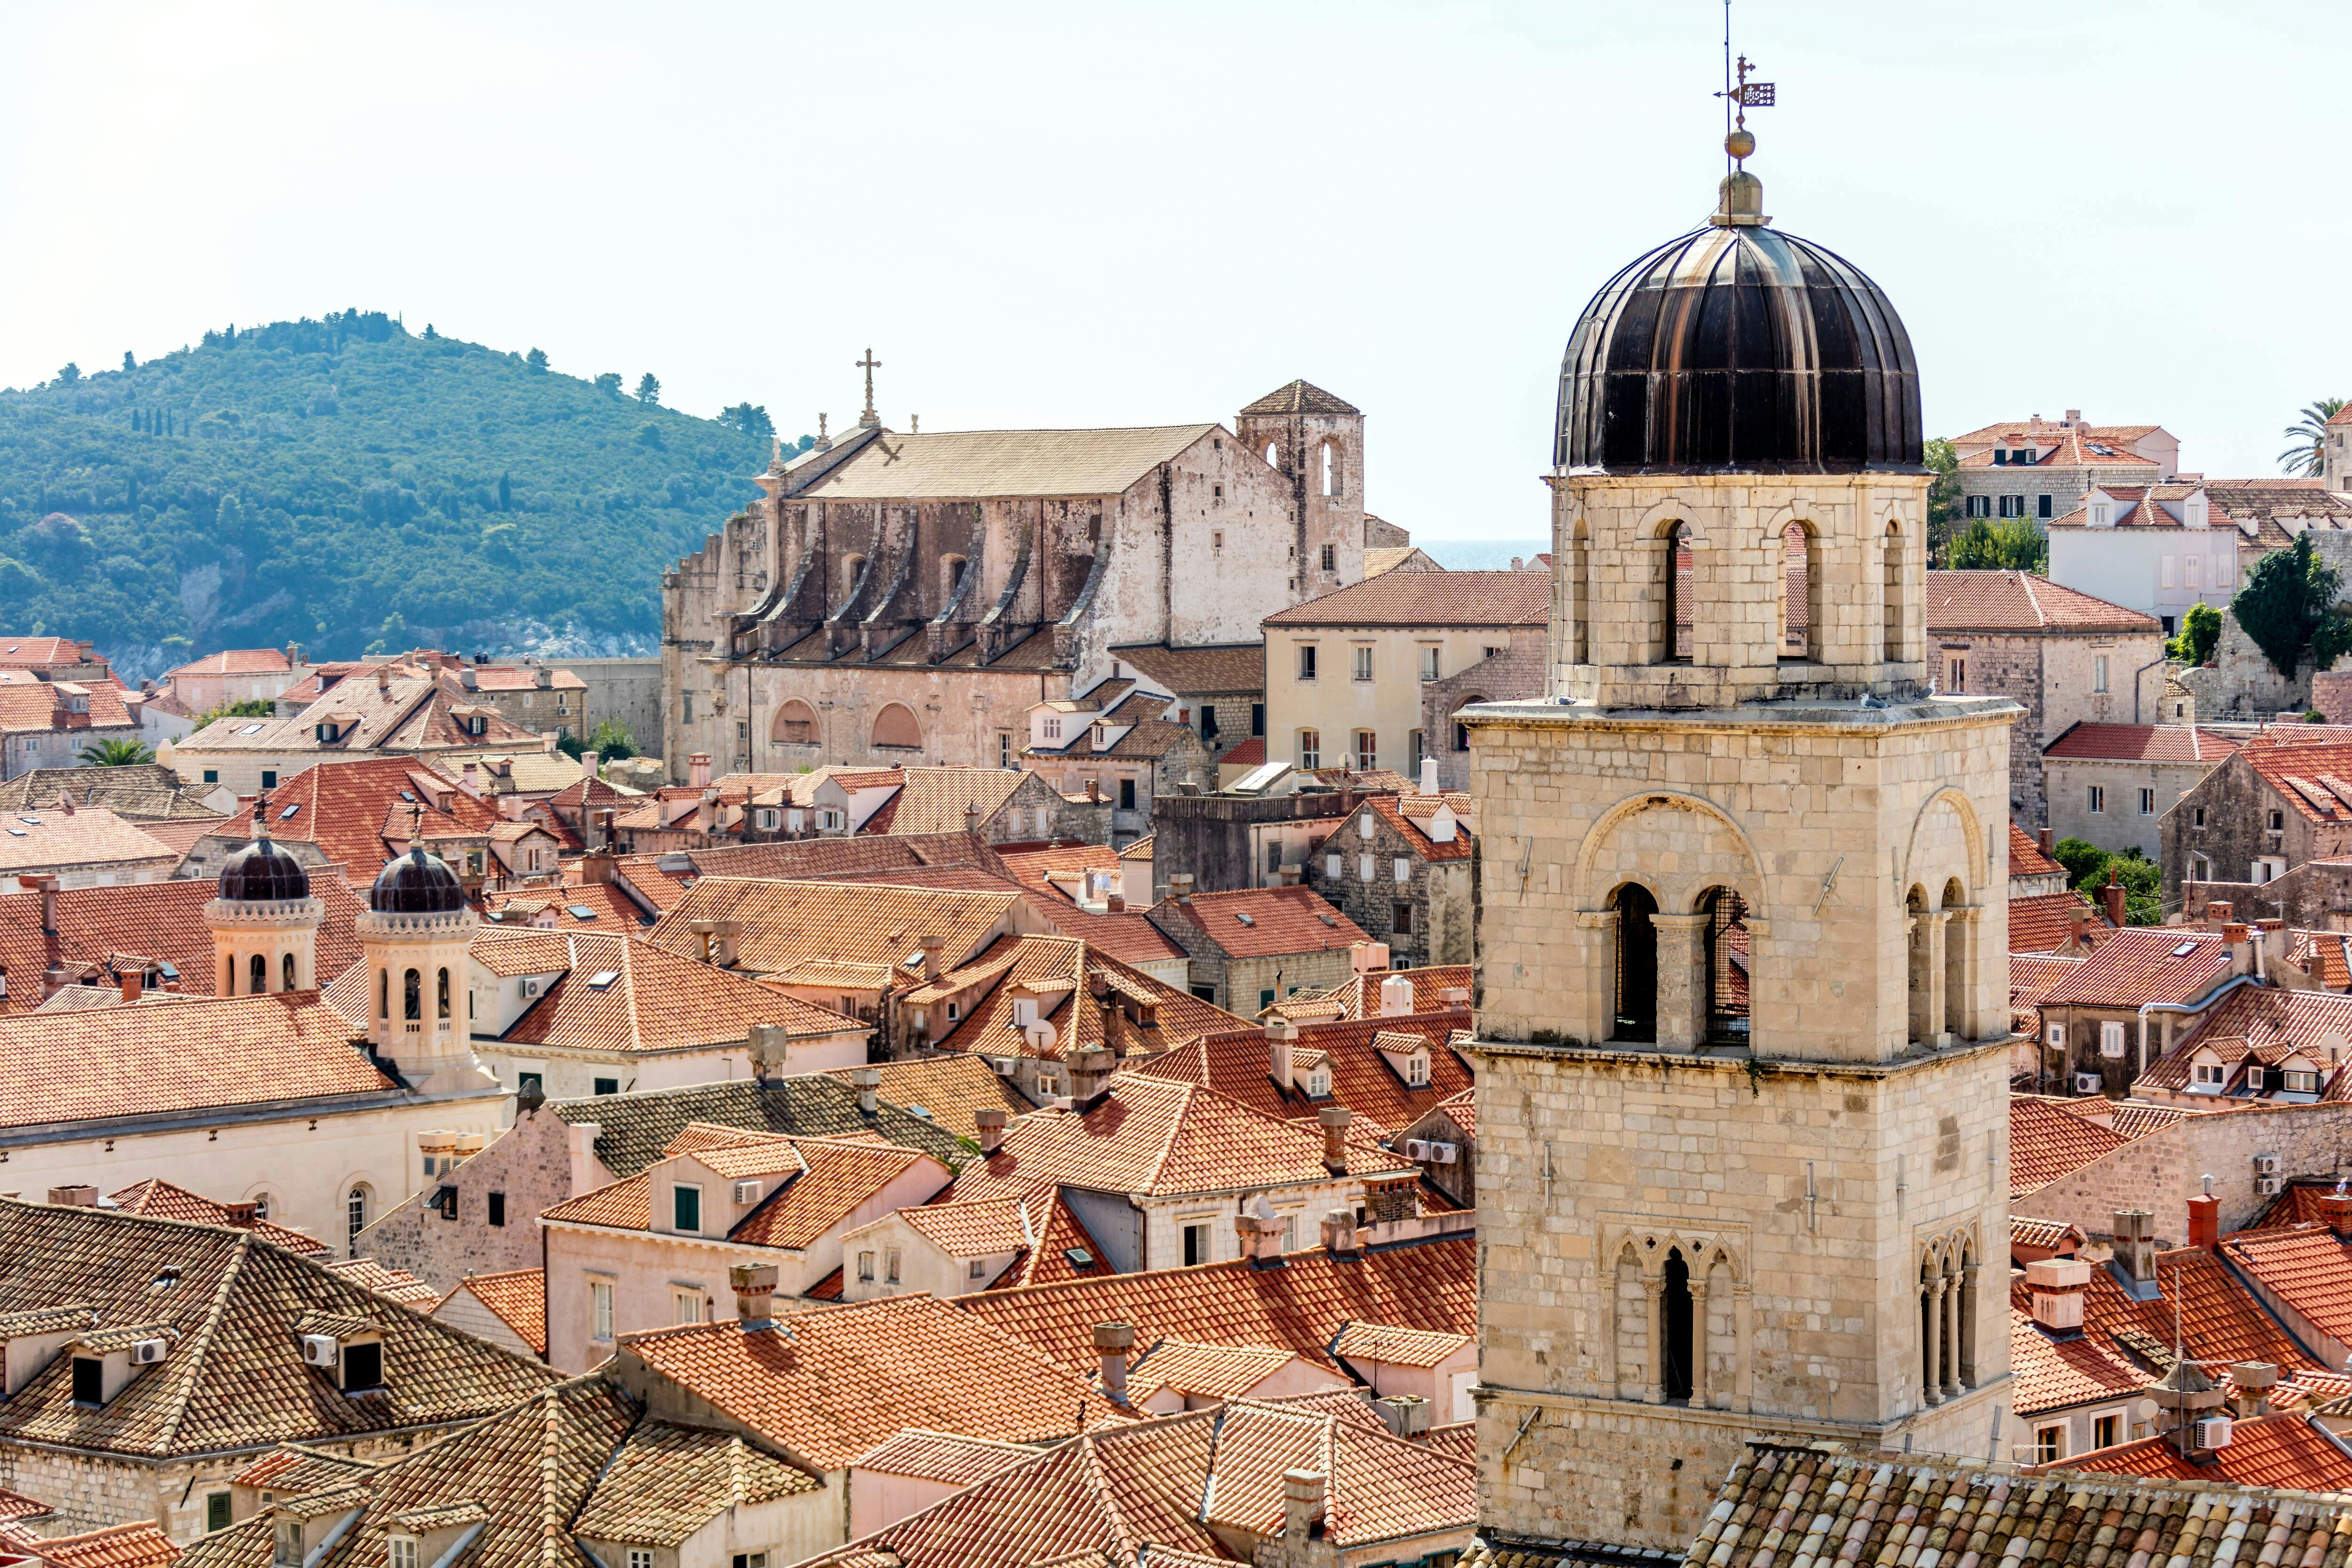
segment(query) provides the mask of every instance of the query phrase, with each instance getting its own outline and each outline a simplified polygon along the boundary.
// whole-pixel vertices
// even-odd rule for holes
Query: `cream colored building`
[[[1682,1550],[1751,1436],[1983,1458],[2007,1413],[2007,821],[2009,730],[2021,710],[2002,697],[1927,697],[1923,555],[1927,498],[1916,364],[1893,306],[1851,263],[1765,226],[1759,184],[1743,169],[1726,178],[1716,219],[1633,263],[1592,301],[1570,342],[1554,464],[1555,673],[1549,700],[1467,710],[1481,835],[1479,1163],[1481,1524],[1507,1534]],[[1727,312],[1784,311],[1812,323],[1806,334],[1713,334]]]
[[[1550,579],[1536,571],[1399,573],[1374,578],[1266,617],[1267,761],[1286,761],[1299,768],[1387,769],[1418,778],[1423,758],[1452,744],[1452,735],[1424,733],[1423,688],[1487,667],[1496,669],[1491,688],[1469,693],[1478,700],[1500,700],[1539,695],[1506,672],[1514,638],[1540,641],[1549,617]]]

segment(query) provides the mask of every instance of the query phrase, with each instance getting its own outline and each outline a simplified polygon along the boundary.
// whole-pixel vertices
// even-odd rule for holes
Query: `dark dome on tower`
[[[456,912],[466,906],[465,891],[457,877],[446,863],[418,846],[385,865],[370,889],[369,906],[373,912],[411,914]]]
[[[1555,465],[1628,472],[1845,472],[1868,468],[1917,471],[1923,460],[1917,369],[1905,327],[1883,291],[1854,266],[1816,244],[1769,228],[1760,215],[1760,185],[1744,170],[1725,181],[1724,209],[1709,224],[1639,257],[1601,288],[1575,326],[1565,357],[1558,410]]]
[[[291,855],[269,837],[257,837],[228,857],[218,879],[218,898],[226,900],[245,902],[267,902],[306,899],[311,896],[306,870]]]

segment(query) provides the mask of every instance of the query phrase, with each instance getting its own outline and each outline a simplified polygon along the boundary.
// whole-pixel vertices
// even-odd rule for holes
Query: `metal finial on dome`
[[[268,820],[270,805],[268,793],[265,790],[257,795],[253,811],[251,837],[257,840],[269,838]]]

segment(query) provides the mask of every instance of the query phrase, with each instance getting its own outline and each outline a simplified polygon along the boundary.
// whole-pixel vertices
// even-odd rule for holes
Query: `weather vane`
[[[1749,81],[1748,78],[1755,66],[1742,55],[1737,58],[1736,77],[1730,40],[1730,0],[1725,0],[1725,87],[1717,96],[1725,101],[1727,136],[1725,143],[1727,153],[1735,164],[1744,163],[1745,157],[1753,154],[1755,139],[1745,128],[1744,112],[1748,107],[1771,107],[1775,105],[1775,83]]]

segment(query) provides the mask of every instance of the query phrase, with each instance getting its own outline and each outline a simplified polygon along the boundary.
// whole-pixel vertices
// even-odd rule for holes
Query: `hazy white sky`
[[[942,428],[1227,421],[1242,403],[1301,374],[1366,410],[1370,505],[1426,537],[1539,536],[1559,353],[1581,305],[1615,267],[1705,216],[1721,171],[1718,0],[1591,4],[794,5],[47,5],[9,0],[0,17],[0,385],[166,352],[215,325],[373,307],[500,348],[543,347],[562,372],[656,372],[670,405],[703,414],[748,396],[790,434],[856,414],[859,352],[873,344],[885,417]],[[2338,183],[2347,48],[2338,4],[1930,5],[1738,0],[1735,40],[1780,87],[1780,106],[1751,115],[1769,213],[1868,269],[1903,311],[1922,363],[1929,433],[2076,405],[2100,422],[2160,421],[2182,437],[2184,466],[2216,477],[2274,472],[2280,428],[2310,398],[2352,393],[2352,322],[2338,279],[2352,221]]]

